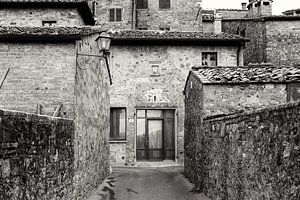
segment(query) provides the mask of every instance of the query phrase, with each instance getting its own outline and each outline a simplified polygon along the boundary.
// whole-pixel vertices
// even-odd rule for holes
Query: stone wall
[[[266,48],[267,58],[266,62],[269,62],[280,66],[284,65],[289,66],[296,65],[300,65],[300,36],[299,32],[300,28],[300,20],[288,21],[277,21],[266,21],[266,35],[267,41]]]
[[[33,9],[25,8],[0,8],[0,25],[5,26],[11,25],[18,26],[43,26],[42,21],[56,21],[55,26],[77,26],[84,25],[84,21],[76,8],[31,8]]]
[[[286,84],[271,84],[241,84],[229,85],[231,84],[222,85],[218,84],[206,85],[203,86],[203,113],[205,116],[225,114],[237,112],[250,111],[258,108],[262,108],[268,106],[276,105],[284,103],[287,101],[287,88]]]
[[[74,190],[73,186],[74,166],[74,125],[73,121],[66,119],[41,116],[24,113],[0,110],[0,199],[54,199],[67,199],[68,195],[72,196]]]
[[[244,54],[244,64],[247,65],[250,63],[271,63],[274,65],[283,66],[283,65],[287,66],[300,65],[300,59],[299,57],[300,53],[300,38],[299,34],[300,26],[299,20],[295,19],[293,20],[281,19],[272,20],[272,18],[258,18],[260,19],[222,20],[222,31],[233,34],[241,34],[244,30],[245,34],[245,37],[249,38],[251,42],[247,42]]]
[[[0,62],[1,66],[0,71],[0,76],[2,77],[6,71],[7,68],[11,68],[1,90],[0,97],[0,107],[7,109],[23,111],[33,113],[37,113],[37,104],[42,105],[41,114],[53,115],[55,108],[62,103],[61,114],[65,117],[74,117],[75,113],[74,108],[74,94],[75,56],[75,43],[0,43]]]
[[[190,124],[191,117],[187,117],[186,128],[197,131],[185,133],[185,175],[202,191],[210,198],[218,200],[242,199],[256,199],[295,200],[299,199],[299,169],[300,129],[299,125],[300,117],[300,102],[296,102],[288,104],[264,109],[236,115],[206,120],[202,123],[194,124]],[[194,108],[192,103],[187,105],[190,109]]]
[[[97,25],[101,25],[104,29],[132,29],[134,25],[134,22],[135,14],[132,9],[133,7],[132,0],[102,0],[97,2],[96,11],[97,22],[96,23]],[[122,10],[122,17],[120,22],[110,22],[109,19],[110,15],[109,14],[109,9],[113,9],[114,8],[121,8]]]
[[[184,133],[184,174],[191,180],[195,183],[197,176],[201,176],[200,172],[196,170],[195,164],[196,162],[199,168],[203,163],[198,162],[201,158],[198,151],[200,150],[197,145],[201,143],[201,142],[196,135],[198,131],[198,125],[201,124],[201,120],[203,115],[203,88],[201,83],[196,76],[188,76],[191,77],[187,81],[185,88],[185,97],[184,101],[185,105]],[[195,142],[191,142],[192,139]]]
[[[105,63],[102,59],[98,57],[78,55],[77,60],[75,80],[75,111],[76,115],[75,122],[75,135],[74,139],[75,159],[74,163],[75,173],[74,179],[76,192],[78,195],[78,199],[84,198],[91,190],[95,189],[108,174],[109,172],[109,108],[109,88],[108,75]],[[94,35],[86,36],[79,42],[77,52],[85,54],[99,55],[98,47],[95,41],[97,34]]]
[[[148,9],[137,9],[136,14],[136,28],[146,28],[150,30],[159,30],[160,28],[169,27],[173,31],[201,31],[202,29],[201,0],[170,0],[170,9],[159,9],[159,1],[152,1],[148,0]]]
[[[169,27],[173,31],[199,31],[203,29],[201,23],[202,19],[201,10],[201,0],[171,0],[171,9],[159,9],[159,0],[155,1],[151,0],[148,1],[148,9],[136,9],[136,2],[132,0],[106,0],[104,1],[98,1],[96,8],[97,24],[102,26],[106,29],[136,29],[145,28],[149,30],[159,30],[159,28]],[[109,22],[109,8],[122,8],[122,20],[119,22]]]
[[[96,188],[109,173],[109,107],[108,80],[106,66],[100,57],[76,55],[75,44],[41,44],[37,43],[31,44],[12,44],[8,43],[7,50],[16,50],[16,54],[8,51],[8,57],[2,60],[4,67],[10,66],[11,68],[4,86],[1,90],[1,105],[6,107],[35,112],[36,102],[41,102],[43,108],[42,112],[47,114],[46,105],[50,105],[48,113],[53,115],[53,106],[55,102],[63,103],[62,113],[66,112],[65,108],[70,108],[71,114],[67,112],[65,115],[75,120],[70,122],[75,127],[65,128],[55,121],[47,127],[50,142],[46,141],[44,126],[38,124],[43,118],[36,117],[36,124],[27,122],[26,114],[24,123],[20,123],[21,127],[11,130],[8,134],[22,133],[23,129],[29,135],[25,142],[33,146],[32,151],[37,151],[45,145],[50,145],[49,149],[38,153],[39,157],[34,160],[37,164],[24,161],[26,166],[24,173],[30,173],[33,177],[28,184],[28,189],[35,190],[28,192],[24,189],[12,188],[13,192],[22,195],[26,192],[35,199],[44,199],[34,195],[44,195],[44,186],[48,192],[46,199],[84,199],[90,191]],[[87,54],[99,54],[95,39],[98,34],[83,37],[77,44],[77,52]],[[41,168],[47,163],[48,158],[64,161],[56,165],[51,165],[49,170]],[[4,144],[2,148],[24,152],[17,145],[13,142],[9,144]],[[61,177],[59,175],[61,166],[65,170],[67,164],[71,168],[66,172],[71,175]],[[68,152],[67,159],[60,154],[60,149],[56,150],[57,146]],[[65,139],[69,137],[64,131],[72,131],[69,143],[64,143]],[[69,178],[71,186],[63,184],[60,178],[65,179]],[[43,181],[37,178],[45,176],[44,173],[52,179]],[[29,151],[21,154],[26,158],[34,154]],[[3,181],[7,181],[8,171],[2,167],[5,178]],[[43,174],[37,176],[32,174],[31,168]],[[56,124],[58,128],[57,139],[54,138]],[[23,179],[16,179],[16,184],[22,183]],[[38,128],[41,132],[36,135],[34,131]],[[3,161],[3,166],[7,166],[8,161]],[[30,188],[33,184],[43,188],[34,187]],[[0,134],[2,134],[1,129],[1,116],[0,119]],[[8,59],[16,59],[13,63]],[[8,122],[7,126],[15,125]],[[23,197],[14,199],[28,199]],[[22,142],[24,137],[19,137]],[[13,174],[16,169],[11,169]],[[0,153],[5,151],[1,149]],[[70,163],[66,163],[70,159]]]
[[[201,51],[219,51],[219,65],[225,65],[236,66],[236,61],[237,47],[233,47],[179,46],[137,46],[133,45],[127,46],[116,46],[112,45],[111,50],[111,67],[114,83],[111,89],[111,93],[110,97],[111,103],[111,107],[121,107],[126,108],[127,116],[127,140],[125,144],[115,143],[110,143],[111,149],[123,149],[126,144],[126,156],[124,160],[119,159],[123,157],[125,152],[111,152],[117,157],[111,157],[111,161],[119,161],[123,164],[127,163],[131,164],[135,162],[135,111],[137,107],[142,108],[152,108],[177,109],[177,156],[178,162],[183,162],[184,112],[183,91],[186,78],[191,67],[201,65]],[[158,73],[153,73],[153,66],[158,66]]]
[[[228,9],[217,9],[216,12],[221,14],[222,18],[225,19],[243,18],[248,14],[248,10]]]
[[[267,57],[267,53],[266,46],[267,48],[266,39],[266,30],[265,23],[258,20],[228,20],[224,19],[226,20],[222,20],[222,32],[239,35],[245,32],[245,37],[250,39],[250,42],[246,42],[244,53],[244,65],[248,65],[250,63],[264,63],[268,62]]]

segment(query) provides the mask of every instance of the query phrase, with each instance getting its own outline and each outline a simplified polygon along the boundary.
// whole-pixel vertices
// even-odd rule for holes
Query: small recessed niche
[[[152,65],[152,75],[159,75],[159,66],[157,65]]]

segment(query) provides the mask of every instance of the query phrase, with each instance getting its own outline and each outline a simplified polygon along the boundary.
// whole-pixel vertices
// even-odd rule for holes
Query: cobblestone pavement
[[[202,194],[197,193],[192,191],[193,187],[184,177],[182,173],[184,168],[180,167],[175,167],[153,168],[115,168],[113,172],[97,189],[91,195],[87,200],[210,200]]]

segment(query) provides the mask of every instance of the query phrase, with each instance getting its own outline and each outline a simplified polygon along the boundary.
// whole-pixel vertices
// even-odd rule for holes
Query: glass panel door
[[[145,160],[147,159],[146,144],[146,136],[145,123],[145,119],[141,118],[140,120],[138,117],[137,122],[137,136],[136,140],[137,152],[137,160]]]
[[[149,140],[148,138],[149,152],[149,160],[159,160],[163,159],[163,153],[162,155],[163,146],[162,142],[163,134],[163,120],[148,120],[148,134]]]
[[[136,127],[136,152],[137,160],[175,160],[175,110],[154,110],[148,109],[150,110],[137,110]]]

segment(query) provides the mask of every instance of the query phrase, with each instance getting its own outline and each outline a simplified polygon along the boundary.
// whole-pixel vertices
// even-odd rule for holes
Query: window
[[[215,52],[202,52],[202,65],[205,66],[217,66],[217,53]]]
[[[271,4],[269,3],[271,2],[263,2],[263,5],[267,5],[266,6]]]
[[[246,29],[244,29],[240,31],[240,35],[242,36],[246,36]]]
[[[160,27],[159,29],[163,31],[170,31],[170,27]]]
[[[49,20],[45,21],[42,21],[42,26],[48,26],[46,27],[52,26],[57,23],[56,21],[52,20],[51,21]]]
[[[170,9],[170,0],[159,0],[159,9]]]
[[[126,140],[126,109],[124,108],[111,108],[110,111],[110,139],[111,141]]]
[[[109,13],[110,17],[109,15],[109,20],[113,22],[116,21],[121,21],[121,11],[123,11],[119,8],[113,8],[115,9],[110,9]]]
[[[137,7],[135,8],[140,9],[148,9],[148,0],[137,0]]]

